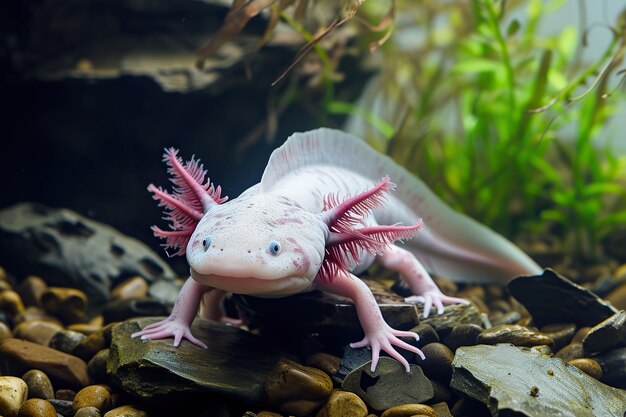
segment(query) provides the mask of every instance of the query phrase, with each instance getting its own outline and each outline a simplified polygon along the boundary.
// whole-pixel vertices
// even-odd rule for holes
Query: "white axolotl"
[[[171,232],[153,227],[155,236],[166,239],[165,247],[177,249],[177,254],[186,254],[191,275],[182,288],[169,317],[132,335],[147,339],[173,338],[176,347],[184,339],[206,348],[205,344],[191,334],[190,326],[198,311],[202,298],[206,295],[205,318],[225,319],[220,308],[220,300],[226,292],[267,297],[279,297],[306,291],[319,290],[352,299],[365,335],[361,341],[351,344],[354,348],[370,346],[372,353],[371,369],[375,370],[382,349],[409,369],[409,363],[395,348],[402,348],[424,357],[420,350],[399,338],[418,336],[412,332],[395,330],[385,322],[371,291],[356,275],[369,267],[376,257],[385,267],[401,273],[414,295],[406,301],[424,303],[424,317],[435,307],[442,314],[445,304],[462,303],[466,300],[444,295],[430,277],[429,272],[464,282],[505,282],[517,275],[541,273],[541,268],[516,246],[502,236],[444,204],[426,185],[388,157],[372,149],[361,139],[337,130],[322,128],[294,134],[272,154],[260,182],[229,202],[207,178],[202,165],[194,158],[184,163],[171,147],[163,155],[175,188],[171,194],[151,184],[148,189],[165,209]],[[397,246],[396,241],[405,241],[404,247]]]

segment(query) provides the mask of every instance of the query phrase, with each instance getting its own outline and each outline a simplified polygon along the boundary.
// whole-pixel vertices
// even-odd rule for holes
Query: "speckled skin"
[[[321,279],[319,273],[327,257],[330,243],[338,234],[325,208],[325,199],[331,194],[343,200],[372,188],[376,176],[383,176],[389,169],[398,175],[399,184],[424,187],[395,166],[352,138],[328,129],[311,132],[300,142],[287,143],[272,155],[262,181],[233,200],[218,205],[202,194],[204,212],[187,244],[186,254],[190,269],[190,277],[182,288],[171,314],[167,319],[149,326],[133,335],[148,339],[173,338],[177,347],[183,338],[203,348],[205,344],[191,334],[190,327],[205,293],[207,302],[204,312],[205,317],[224,320],[218,305],[221,295],[228,292],[267,297],[278,297],[316,289],[353,299],[365,337],[351,346],[372,348],[372,371],[376,368],[381,349],[400,362],[409,372],[409,363],[396,351],[398,347],[414,352],[423,358],[421,351],[405,342],[399,337],[417,337],[416,333],[394,330],[386,324],[370,290],[355,274],[366,269],[374,260],[373,253],[360,246],[358,260],[334,271],[332,278]],[[480,277],[487,273],[512,276],[518,272],[536,272],[538,267],[500,237],[453,213],[425,189],[421,189],[424,195],[411,195],[407,198],[386,197],[384,205],[365,213],[358,224],[367,227],[383,224],[415,224],[421,220],[416,211],[407,202],[422,208],[430,221],[443,227],[418,231],[412,252],[388,241],[383,250],[374,251],[384,266],[401,274],[415,295],[406,300],[423,303],[426,317],[434,307],[441,314],[446,304],[463,303],[467,301],[442,294],[414,253],[415,247],[423,251],[425,261],[444,272],[464,270],[454,262],[455,257],[479,265],[473,275]],[[445,219],[468,227],[470,236],[458,235],[463,242],[483,244],[484,249],[474,251],[471,246],[454,244],[449,238],[455,234],[446,228]],[[334,145],[347,147],[346,160],[354,159],[345,166],[338,166],[330,161],[337,160],[337,155],[330,153]],[[369,162],[370,166],[365,168],[359,166],[359,161]],[[321,135],[321,146],[316,135]]]

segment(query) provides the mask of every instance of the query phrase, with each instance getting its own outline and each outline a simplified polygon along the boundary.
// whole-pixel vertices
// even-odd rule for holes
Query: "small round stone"
[[[28,322],[37,320],[55,323],[62,327],[63,323],[58,319],[39,308],[30,306],[26,308],[23,312],[14,317],[14,321],[16,325],[24,322]]]
[[[108,348],[99,351],[88,363],[88,371],[92,378],[96,381],[106,381],[107,377],[106,368],[107,370],[107,363],[109,356],[109,349]]]
[[[72,406],[72,401],[63,400],[59,399],[50,399],[49,401],[55,408],[58,414],[62,415],[63,416],[73,416],[74,412]]]
[[[264,410],[257,413],[256,412],[257,417],[283,417],[281,414],[269,411],[266,411]]]
[[[75,391],[71,389],[63,388],[65,389],[60,389],[56,390],[55,394],[55,398],[59,400],[63,400],[72,402],[76,395]]]
[[[38,398],[47,400],[55,398],[53,386],[47,374],[40,370],[36,369],[33,369],[26,372],[22,377],[22,378],[26,383],[28,387],[28,398]]]
[[[11,376],[0,376],[0,415],[6,417],[15,417],[23,403],[26,401],[28,393],[28,388],[26,383],[22,379]]]
[[[425,375],[431,379],[435,379],[440,381],[449,382],[452,375],[452,367],[451,365],[454,358],[454,354],[448,347],[443,344],[438,342],[434,342],[427,345],[421,349],[425,356],[427,358],[419,363],[423,370]]]
[[[19,294],[12,290],[5,290],[0,293],[0,310],[3,310],[14,316],[19,314],[24,311],[25,307]]]
[[[83,334],[72,330],[62,329],[54,334],[49,342],[49,347],[59,350],[66,353],[72,353],[73,351],[79,343],[87,337]]]
[[[331,377],[336,373],[339,368],[341,362],[341,358],[327,353],[320,352],[311,355],[305,359],[305,365],[319,369],[323,371]]]
[[[32,306],[40,308],[42,307],[41,300],[42,295],[47,290],[48,286],[46,282],[41,277],[33,275],[29,275],[23,280],[18,287],[17,290],[26,306]]]
[[[444,338],[443,343],[453,351],[462,346],[471,346],[475,345],[479,334],[484,330],[481,326],[474,324],[460,324],[453,327],[450,333]]]
[[[30,341],[44,346],[48,346],[51,339],[56,333],[63,329],[63,327],[57,323],[41,320],[34,320],[23,322],[16,326],[13,331],[14,337]]]
[[[355,417],[363,417],[367,416],[368,412],[367,406],[360,397],[353,393],[345,391],[334,390],[325,405],[317,413],[316,417],[342,417],[346,416]]]
[[[87,406],[79,409],[75,412],[74,417],[101,417],[101,413],[99,409],[95,407],[91,406]]]
[[[9,338],[13,337],[11,330],[7,324],[1,321],[0,322],[0,341]]]
[[[439,337],[436,331],[430,324],[426,323],[421,323],[409,330],[415,333],[419,336],[419,340],[417,340],[413,337],[404,337],[401,339],[408,343],[419,348],[433,342],[439,342]]]
[[[33,398],[24,402],[20,408],[17,417],[57,417],[57,412],[53,405],[48,401],[43,399],[37,398]]]
[[[76,395],[73,401],[73,410],[75,412],[84,407],[95,407],[101,412],[105,412],[109,410],[111,406],[111,395],[108,389],[101,385],[90,385],[80,390]]]
[[[582,327],[578,329],[572,338],[571,343],[578,342],[582,342],[589,332],[591,331],[592,327]]]
[[[431,407],[427,405],[421,404],[403,404],[388,409],[382,413],[381,417],[411,417],[417,415],[422,416],[433,417],[437,417],[435,410]]]
[[[49,313],[58,317],[63,321],[67,323],[73,323],[82,322],[85,317],[87,304],[87,296],[81,291],[75,288],[59,287],[49,287],[46,292],[42,295],[41,300],[44,309]]]
[[[67,329],[81,333],[87,336],[88,336],[100,330],[101,330],[102,326],[97,324],[89,323],[76,323],[71,325],[67,326]]]
[[[557,351],[569,343],[576,332],[577,328],[574,323],[553,323],[544,326],[540,328],[540,332],[550,337],[554,340],[554,350]]]
[[[576,367],[590,376],[598,380],[602,377],[602,369],[599,363],[593,359],[587,358],[579,358],[568,361],[568,363]]]
[[[582,358],[585,355],[584,350],[582,343],[574,342],[567,345],[557,352],[554,356],[563,360],[564,361],[568,362],[574,359]]]
[[[124,281],[114,287],[111,292],[110,298],[113,302],[120,299],[137,298],[141,298],[146,296],[149,288],[148,284],[144,278],[140,276],[135,276]]]
[[[136,407],[132,405],[125,405],[113,409],[107,412],[103,417],[147,417],[149,413]],[[259,414],[257,414],[257,417],[262,416]]]

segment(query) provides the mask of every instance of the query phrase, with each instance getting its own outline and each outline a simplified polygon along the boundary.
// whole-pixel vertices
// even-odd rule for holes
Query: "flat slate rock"
[[[110,226],[97,222],[68,209],[59,209],[32,203],[20,203],[0,211],[0,264],[17,275],[38,275],[44,277],[49,285],[53,286],[77,288],[86,293],[92,307],[101,306],[109,298],[109,290],[116,282],[131,276],[140,275],[150,282],[162,279],[172,280],[176,277],[170,266],[145,244],[136,239],[126,236]]]
[[[519,413],[531,417],[557,416],[570,417],[623,416],[626,411],[626,391],[614,388],[604,384],[586,374],[574,366],[568,364],[557,358],[547,357],[527,348],[520,348],[507,344],[493,346],[481,345],[457,348],[453,364],[453,374],[450,387],[472,398],[485,404],[494,416],[505,410]]]
[[[264,379],[281,357],[289,357],[281,352],[264,347],[258,336],[237,328],[198,318],[194,322],[192,328],[193,334],[208,345],[207,350],[185,341],[177,348],[172,345],[173,338],[153,341],[143,341],[139,338],[130,339],[131,334],[162,318],[151,317],[126,321],[114,326],[107,371],[124,390],[145,399],[162,399],[175,394],[213,394],[252,404],[262,401]]]
[[[611,304],[604,301],[596,295],[550,269],[545,269],[541,275],[521,276],[509,281],[508,288],[512,296],[518,300],[529,312],[538,326],[558,322],[565,323],[572,322],[582,326],[594,326],[599,323],[614,315],[617,311]]]

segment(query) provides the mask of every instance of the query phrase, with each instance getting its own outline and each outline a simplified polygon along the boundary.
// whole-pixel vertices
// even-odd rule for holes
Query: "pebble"
[[[102,385],[90,385],[77,392],[77,393],[73,401],[73,408],[74,412],[85,407],[95,407],[101,412],[107,412],[111,407],[111,395],[108,389]]]
[[[48,288],[47,284],[41,277],[33,275],[29,275],[18,285],[17,291],[20,295],[25,305],[40,308],[42,308],[41,298],[42,296]]]
[[[68,325],[66,328],[69,330],[75,331],[83,334],[87,336],[88,336],[101,330],[102,326],[97,324],[89,323],[74,323],[76,324]]]
[[[101,413],[99,409],[96,407],[91,406],[87,406],[79,409],[75,411],[74,417],[101,417]]]
[[[439,403],[432,404],[432,407],[435,411],[437,417],[453,417],[453,416],[450,410],[447,402],[437,402]]]
[[[510,311],[505,313],[498,312],[490,317],[490,320],[494,326],[504,324],[514,324],[518,322],[521,318],[521,314],[517,311]]]
[[[0,293],[0,310],[4,310],[13,316],[17,315],[21,313],[25,310],[25,307],[20,296],[16,291],[10,290],[5,290]]]
[[[367,407],[363,400],[353,393],[339,390],[333,390],[330,397],[317,414],[316,417],[343,417],[347,416],[354,417],[366,417],[368,413]]]
[[[619,343],[624,341],[626,334],[626,311],[620,309],[620,311],[595,326],[591,329],[589,331],[582,341],[585,353],[598,353],[607,351],[615,346]]]
[[[563,360],[564,361],[568,362],[571,360],[581,358],[585,356],[585,355],[582,343],[578,342],[572,342],[564,347],[560,350],[556,352],[554,356]]]
[[[115,301],[120,299],[137,298],[141,298],[146,296],[148,292],[149,287],[147,281],[143,277],[139,276],[135,276],[123,281],[117,285],[111,290],[110,299],[111,301]]]
[[[444,338],[443,343],[453,351],[462,346],[468,346],[475,345],[479,334],[484,330],[481,326],[474,324],[460,324],[462,325],[455,326],[449,334]]]
[[[26,383],[22,379],[11,376],[0,376],[0,415],[4,417],[13,417],[17,416],[19,409],[26,400],[28,395],[28,388]]]
[[[437,417],[435,410],[431,407],[427,405],[421,404],[404,404],[388,409],[382,413],[381,417],[410,417],[415,415],[433,417]]]
[[[55,395],[52,383],[46,373],[37,369],[31,369],[22,375],[22,378],[28,386],[28,398],[38,398],[47,400],[55,398]]]
[[[76,394],[76,391],[70,389],[64,388],[65,389],[60,389],[56,390],[55,394],[55,398],[61,400],[73,401],[74,398]]]
[[[86,316],[87,297],[83,292],[77,289],[64,287],[50,287],[42,294],[41,301],[42,305],[45,311],[57,317],[67,324],[82,322]]]
[[[147,316],[167,316],[169,313],[169,308],[167,305],[160,301],[147,298],[140,299],[136,298],[127,298],[125,299],[120,299],[107,303],[104,307],[102,313],[105,323],[121,321],[131,318]]]
[[[53,405],[48,401],[43,399],[37,398],[33,398],[24,402],[20,408],[17,417],[57,417],[57,412]]]
[[[281,414],[269,411],[264,411],[264,410],[257,413],[256,414],[257,417],[283,417]]]
[[[96,381],[105,381],[108,377],[106,372],[107,366],[107,362],[109,358],[109,348],[100,351],[95,355],[92,358],[88,363],[88,371],[92,378]]]
[[[434,380],[430,380],[434,392],[433,397],[430,402],[447,402],[452,401],[453,395],[449,387],[449,384],[445,384],[437,380],[432,379]]]
[[[16,326],[13,330],[14,337],[30,341],[44,346],[48,346],[51,339],[57,333],[64,328],[58,323],[40,320],[34,320],[32,321],[25,321]]]
[[[426,323],[421,323],[409,330],[415,333],[419,336],[419,340],[414,340],[416,339],[412,337],[406,338],[401,339],[412,345],[420,348],[430,343],[440,341],[439,336],[435,330],[432,326]]]
[[[531,329],[518,325],[502,324],[483,331],[477,338],[477,344],[483,344],[494,345],[500,343],[510,343],[516,346],[521,346],[530,347],[540,345],[547,345],[552,347],[554,345],[554,341],[549,337]]]
[[[422,350],[426,358],[425,360],[419,362],[419,363],[423,370],[425,375],[431,379],[435,379],[444,382],[448,383],[452,375],[452,362],[454,358],[454,353],[445,345],[438,342],[434,342],[423,347]]]
[[[104,327],[93,333],[92,333],[80,342],[74,349],[72,353],[86,361],[88,361],[98,352],[108,347],[110,342],[110,334],[108,337],[105,333],[110,327]]]
[[[322,352],[320,352],[311,355],[305,359],[304,365],[314,367],[323,371],[332,378],[336,373],[339,368],[342,359],[337,356]]]
[[[72,405],[72,401],[57,399],[50,399],[49,401],[54,407],[58,414],[59,414],[63,416],[72,416],[75,414],[74,413]]]
[[[344,354],[341,360],[340,365],[335,377],[340,384],[346,376],[355,369],[372,360],[371,350],[367,348],[353,348],[348,345],[344,350]]]
[[[25,322],[29,322],[37,320],[55,323],[62,327],[64,325],[60,320],[46,312],[42,309],[35,307],[30,306],[26,308],[23,312],[14,317],[15,325]]]
[[[590,376],[598,380],[600,380],[602,376],[602,369],[599,363],[593,359],[587,358],[579,358],[568,361],[568,363],[576,367]]]
[[[264,385],[264,389],[268,403],[289,414],[300,415],[306,415],[315,412],[329,397],[333,388],[333,383],[329,376],[321,370],[311,367],[307,367],[288,359],[281,359],[267,376]]]
[[[58,381],[62,386],[75,387],[82,387],[88,385],[90,380],[87,370],[87,364],[81,359],[54,349],[21,339],[10,338],[0,341],[0,365],[3,370],[13,374],[21,374],[30,369],[39,369],[47,374],[52,381]]]
[[[490,310],[493,312],[498,312],[505,313],[510,312],[512,308],[510,304],[504,300],[498,298],[493,301],[493,302],[489,304]]]
[[[83,333],[71,330],[63,329],[56,332],[49,341],[48,346],[66,353],[71,353],[79,343],[87,337]]]
[[[1,321],[0,322],[0,341],[12,337],[12,333],[10,328],[5,322]]]
[[[539,330],[540,332],[553,339],[554,343],[554,350],[557,351],[563,347],[571,341],[573,337],[577,330],[577,326],[573,323],[554,323],[543,326]]]
[[[105,413],[103,417],[147,417],[149,413],[132,405],[124,405],[113,409]],[[261,414],[257,414],[257,417],[261,417]]]
[[[576,332],[572,338],[571,342],[570,343],[578,342],[582,343],[582,342],[592,328],[593,327],[586,326],[584,327],[580,327]]]

